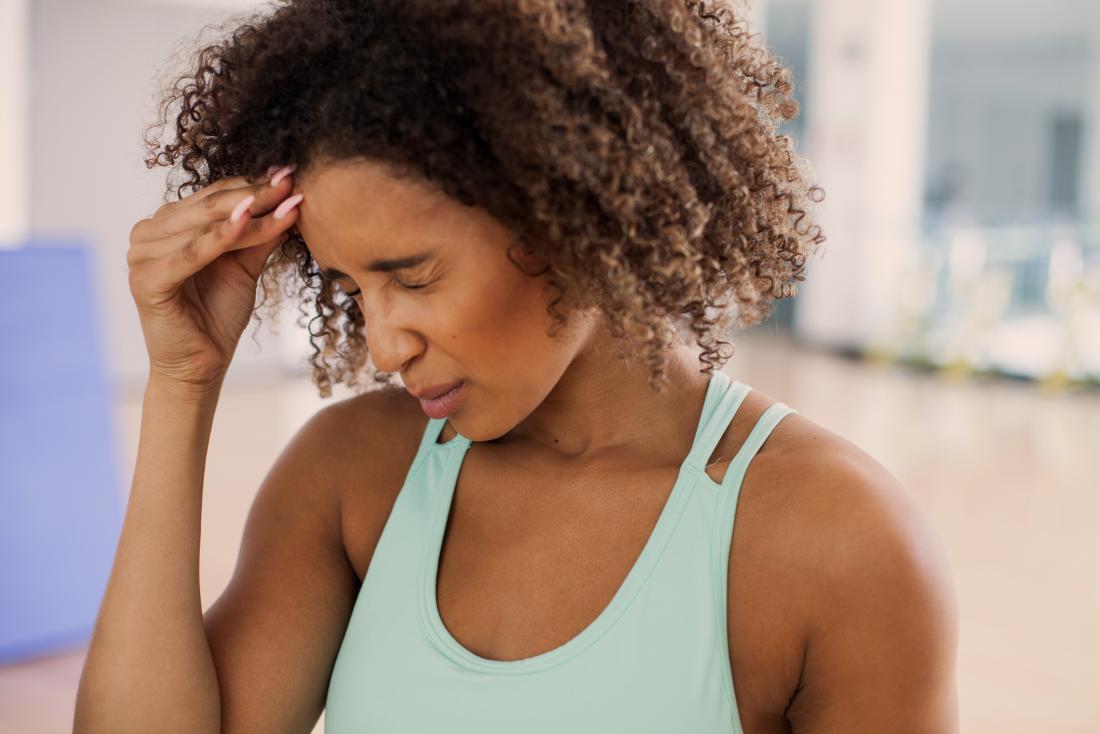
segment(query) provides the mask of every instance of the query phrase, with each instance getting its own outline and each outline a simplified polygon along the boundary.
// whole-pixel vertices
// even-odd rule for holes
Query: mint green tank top
[[[436,441],[447,419],[430,419],[372,556],[335,661],[326,697],[325,734],[422,734],[447,732],[549,734],[742,733],[733,684],[727,640],[727,587],[728,557],[740,487],[748,464],[779,421],[793,409],[775,402],[759,419],[718,484],[705,473],[704,466],[750,388],[717,371],[710,380],[692,446],[645,545],[612,600],[584,630],[557,648],[524,659],[504,661],[484,658],[459,645],[442,622],[436,604],[436,576],[443,536],[460,467],[471,441],[459,434],[443,444]]]

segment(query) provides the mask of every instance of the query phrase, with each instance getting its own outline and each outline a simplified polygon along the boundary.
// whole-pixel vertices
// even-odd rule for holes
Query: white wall
[[[29,163],[25,142],[28,122],[29,82],[29,6],[27,0],[0,0],[0,164],[4,169],[0,181],[0,247],[16,246],[25,236],[28,228],[29,204],[25,184]]]
[[[750,6],[750,12],[749,25],[753,32],[759,32],[763,33],[767,27],[768,18],[769,0],[749,0]]]

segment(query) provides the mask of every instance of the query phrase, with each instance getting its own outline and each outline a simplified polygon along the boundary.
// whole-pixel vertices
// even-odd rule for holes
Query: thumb
[[[254,280],[258,278],[269,257],[287,238],[285,232],[269,241],[244,249],[237,251],[238,260],[241,266]]]

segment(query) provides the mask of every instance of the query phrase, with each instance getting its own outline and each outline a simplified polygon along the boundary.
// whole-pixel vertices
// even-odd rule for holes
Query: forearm
[[[219,391],[201,392],[152,378],[145,390],[136,466],[121,533],[79,685],[74,718],[74,734],[83,734],[161,731],[216,734],[220,729],[220,699],[216,673],[203,625],[199,585],[199,552],[203,479],[209,439]]]

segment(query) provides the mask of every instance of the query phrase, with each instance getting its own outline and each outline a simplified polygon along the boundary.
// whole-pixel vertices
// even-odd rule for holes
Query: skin
[[[511,249],[523,270],[508,259],[508,249],[516,236],[482,210],[470,208],[404,181],[397,185],[376,166],[343,164],[299,175],[303,200],[297,227],[322,269],[335,268],[351,276],[337,280],[346,293],[354,293],[365,318],[369,352],[377,368],[399,373],[412,391],[464,379],[464,401],[449,422],[474,441],[523,442],[537,459],[573,465],[618,451],[644,455],[659,449],[667,435],[650,436],[646,428],[656,409],[664,415],[679,414],[685,422],[670,428],[689,429],[694,418],[674,406],[705,391],[705,380],[681,351],[674,390],[639,401],[633,398],[646,389],[644,364],[623,367],[608,354],[610,343],[601,321],[591,314],[578,314],[568,332],[552,338],[545,333],[552,323],[546,310],[553,293],[544,278],[527,275],[541,270],[542,264],[518,247]],[[414,269],[392,273],[366,272],[365,264],[370,259],[400,257],[434,249],[436,256]],[[427,285],[412,291],[402,285]]]
[[[482,657],[509,661],[545,652],[575,637],[609,602],[646,541],[690,444],[707,387],[694,350],[684,345],[673,352],[667,390],[650,391],[644,364],[618,360],[602,320],[593,313],[576,314],[567,332],[550,338],[546,282],[523,272],[506,257],[514,236],[491,217],[408,180],[391,180],[378,165],[362,162],[324,165],[296,173],[293,191],[304,193],[296,225],[321,267],[344,271],[340,287],[357,294],[373,362],[415,389],[465,379],[464,397],[439,439],[447,442],[458,432],[474,440],[462,467],[441,554],[437,594],[439,613],[457,641]],[[948,564],[919,507],[888,471],[856,446],[798,414],[785,416],[750,464],[742,485],[728,578],[729,654],[743,726],[751,734],[790,732],[955,732],[955,689],[956,611]],[[315,416],[292,441],[262,486],[246,527],[237,574],[204,619],[220,680],[224,721],[255,725],[276,716],[307,721],[323,705],[325,673],[331,666],[358,589],[427,420],[417,400],[402,390],[387,389],[332,404]],[[707,472],[716,482],[772,398],[752,390],[708,461]],[[434,247],[434,258],[408,271],[370,272],[367,260],[409,256]],[[537,257],[513,250],[527,272],[538,272]],[[307,640],[291,630],[303,626],[315,631]],[[302,483],[320,488],[304,499]]]

